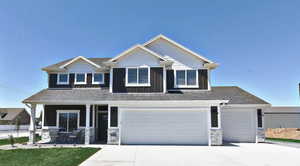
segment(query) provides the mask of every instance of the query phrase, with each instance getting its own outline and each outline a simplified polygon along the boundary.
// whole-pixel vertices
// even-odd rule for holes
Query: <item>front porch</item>
[[[118,123],[118,119],[114,117],[118,115],[110,115],[113,114],[118,114],[118,107],[111,107],[107,104],[96,104],[74,105],[56,105],[53,104],[49,105],[45,105],[42,114],[42,130],[41,135],[43,143],[58,144],[119,144],[118,131],[117,125]],[[30,131],[30,143],[35,144],[34,134],[36,130],[35,123],[32,123],[31,122]],[[31,121],[35,122],[35,113],[36,105],[31,103]]]

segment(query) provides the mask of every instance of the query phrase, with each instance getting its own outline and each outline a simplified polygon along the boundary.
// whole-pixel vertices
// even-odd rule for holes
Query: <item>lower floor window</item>
[[[58,123],[59,131],[66,132],[71,132],[78,129],[79,119],[79,112],[75,111],[59,111],[58,114]]]
[[[262,119],[262,110],[261,109],[257,109],[257,123],[259,124],[257,124],[259,128],[262,128],[263,126],[262,122],[263,124]]]
[[[216,128],[220,127],[219,126],[218,121],[218,107],[214,106],[212,106],[211,109],[211,127]]]

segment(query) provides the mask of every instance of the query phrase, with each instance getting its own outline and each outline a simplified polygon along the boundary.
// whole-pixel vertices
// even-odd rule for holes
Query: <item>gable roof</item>
[[[64,68],[69,65],[81,59],[82,60],[92,65],[97,68],[100,68],[101,66],[97,64],[96,64],[88,59],[82,56],[77,56],[79,57],[74,58],[66,63],[60,66],[60,68]]]
[[[76,58],[72,58],[72,59],[65,60],[55,64],[42,68],[42,70],[47,71],[58,71],[65,70],[59,67],[69,62],[74,59]],[[111,59],[112,58],[84,58],[98,65],[99,66],[104,66],[104,62],[105,62]]]
[[[95,101],[93,102],[102,101],[134,101],[147,100],[155,101],[180,100],[184,101],[193,100],[229,100],[228,104],[269,104],[269,103],[253,95],[238,87],[234,86],[225,86],[223,87],[212,87],[211,91],[179,91],[166,93],[135,94],[117,93],[111,94],[107,88],[99,89],[81,89],[77,88],[71,89],[45,89],[24,100],[23,103],[58,103],[63,101],[67,103],[82,102],[88,102]]]
[[[142,45],[145,46],[146,46],[160,39],[162,39],[181,49],[200,59],[208,63],[216,64],[214,62],[204,57],[203,56],[196,53],[187,48],[180,44],[172,40],[161,34],[151,39]]]
[[[166,59],[158,54],[143,46],[139,44],[136,45],[124,51],[115,57],[109,60],[109,62],[114,62],[121,58],[122,57],[135,50],[136,49],[141,49],[147,52],[151,55],[163,61],[167,61]]]
[[[0,113],[1,113],[0,117],[0,121],[3,120],[9,121],[15,119],[18,115],[24,111],[27,113],[24,108],[0,108]]]

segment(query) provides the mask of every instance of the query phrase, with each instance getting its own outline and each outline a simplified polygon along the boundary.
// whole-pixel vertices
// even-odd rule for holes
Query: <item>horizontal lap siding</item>
[[[85,105],[45,105],[44,110],[44,126],[56,126],[57,118],[57,110],[80,110],[80,117],[79,124],[81,127],[85,127],[86,115],[86,109]],[[92,126],[93,122],[92,123],[93,119],[92,108],[93,108],[91,105],[90,120],[90,126]]]
[[[113,92],[116,93],[146,93],[159,92],[163,92],[163,68],[159,67],[154,67],[150,68],[150,82],[151,86],[149,87],[126,87],[126,81],[125,83],[126,77],[126,69],[124,68],[114,68],[113,71]]]
[[[75,75],[74,73],[70,73],[69,76],[69,84],[67,85],[58,85],[57,82],[57,74],[49,74],[49,80],[48,87],[51,88],[90,88],[105,87],[109,87],[109,80],[110,78],[109,73],[104,73],[104,84],[92,84],[92,73],[87,73],[87,84],[79,85],[75,85],[74,83],[75,79]]]
[[[167,70],[166,75],[167,73],[167,88],[168,90],[177,89],[194,89],[207,90],[208,88],[208,73],[206,69],[201,69],[199,70],[198,71],[198,80],[199,88],[174,88],[175,79],[174,76],[174,70]]]

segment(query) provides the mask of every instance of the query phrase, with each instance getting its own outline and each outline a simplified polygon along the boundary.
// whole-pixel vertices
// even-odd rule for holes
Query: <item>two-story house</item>
[[[43,140],[51,140],[53,136],[59,132],[70,132],[81,129],[84,133],[84,143],[105,142],[109,144],[188,144],[221,145],[223,141],[236,142],[259,142],[264,140],[263,112],[270,104],[238,87],[234,86],[212,86],[210,82],[210,75],[212,70],[217,68],[217,64],[162,35],[160,35],[145,43],[136,45],[112,58],[86,58],[82,56],[60,62],[42,69],[48,74],[48,88],[43,90],[22,101],[31,107],[33,121],[36,104],[44,104],[44,110],[42,120]],[[35,130],[32,124],[31,131],[31,139]]]

